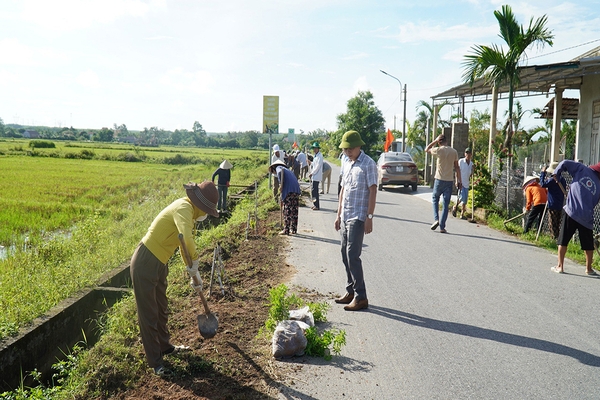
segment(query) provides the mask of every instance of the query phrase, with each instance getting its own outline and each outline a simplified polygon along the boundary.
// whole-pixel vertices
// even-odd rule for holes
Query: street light
[[[404,86],[404,99],[403,122],[402,147],[402,151],[405,152],[406,150],[406,83]],[[382,73],[398,81],[400,85],[400,99],[402,102],[402,84],[400,80],[394,76],[382,70],[379,71],[382,72]]]

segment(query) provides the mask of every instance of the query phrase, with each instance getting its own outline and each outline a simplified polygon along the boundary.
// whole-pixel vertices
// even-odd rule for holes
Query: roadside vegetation
[[[101,275],[125,262],[146,231],[154,216],[171,201],[186,194],[181,186],[189,181],[209,180],[220,162],[226,157],[234,164],[232,184],[249,185],[264,176],[267,153],[254,151],[223,151],[192,149],[189,156],[199,159],[202,163],[171,166],[151,162],[133,163],[97,159],[85,160],[74,160],[66,158],[33,157],[17,154],[0,157],[0,193],[0,244],[3,248],[0,266],[0,339],[14,334],[23,326],[78,290],[95,284]],[[101,149],[81,149],[102,155],[115,150],[111,148]],[[160,155],[173,155],[170,149],[165,149]]]
[[[14,391],[0,394],[1,399],[47,399],[168,398],[172,399],[195,398],[229,398],[262,399],[270,398],[275,392],[280,372],[272,366],[270,338],[258,333],[269,317],[270,302],[269,291],[284,282],[292,271],[284,260],[284,239],[276,234],[276,224],[279,220],[279,209],[273,199],[267,183],[264,179],[259,188],[256,204],[254,196],[248,196],[237,204],[226,222],[197,231],[196,241],[201,251],[201,273],[208,286],[213,247],[219,242],[224,249],[226,267],[225,294],[216,289],[209,300],[212,309],[219,317],[219,333],[213,340],[203,340],[199,334],[195,318],[200,308],[197,297],[190,287],[183,263],[176,253],[169,262],[169,278],[168,295],[171,313],[169,322],[172,342],[190,345],[190,351],[168,356],[166,361],[175,376],[167,380],[155,376],[147,366],[139,336],[134,296],[126,296],[97,321],[101,334],[100,341],[88,349],[84,342],[74,349],[65,360],[55,365],[55,375],[51,383],[46,382],[35,388],[23,386]],[[311,305],[317,319],[325,320],[326,303],[315,300],[319,294],[300,292],[292,297],[298,302]],[[317,352],[327,348],[328,337],[315,334]],[[249,240],[245,239],[248,216],[257,212],[258,221],[250,224]],[[339,338],[334,344],[334,352],[342,347]],[[283,295],[288,292],[286,288],[277,292]]]

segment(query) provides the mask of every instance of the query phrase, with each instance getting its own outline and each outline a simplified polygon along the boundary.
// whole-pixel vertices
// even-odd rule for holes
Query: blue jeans
[[[469,188],[466,188],[462,187],[459,192],[458,195],[459,201],[466,206],[468,199]]]
[[[227,197],[228,187],[225,185],[218,185],[217,188],[219,196],[218,200],[217,209],[222,211],[226,211],[227,209]]]
[[[451,198],[453,183],[453,181],[444,181],[436,179],[435,178],[432,196],[432,200],[434,219],[435,221],[439,221],[439,225],[440,229],[445,229],[449,206]],[[443,196],[443,206],[441,220],[439,217],[439,202],[440,196]]]
[[[361,257],[364,234],[364,222],[357,219],[353,219],[348,221],[343,222],[341,228],[341,248],[342,260],[345,266],[347,277],[346,293],[354,294],[356,300],[367,299]]]

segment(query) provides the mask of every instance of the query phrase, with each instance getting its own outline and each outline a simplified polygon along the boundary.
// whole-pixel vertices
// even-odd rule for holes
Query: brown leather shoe
[[[351,303],[346,306],[344,306],[344,309],[348,311],[355,311],[368,308],[368,299],[363,299],[358,300],[354,299]]]
[[[347,293],[343,296],[335,299],[335,302],[339,304],[347,304],[351,303],[354,298],[354,295],[352,294]]]

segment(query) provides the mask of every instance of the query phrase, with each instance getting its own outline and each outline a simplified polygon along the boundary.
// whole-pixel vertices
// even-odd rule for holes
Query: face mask
[[[205,214],[201,216],[196,219],[197,223],[198,222],[204,221],[207,217],[209,215]]]

